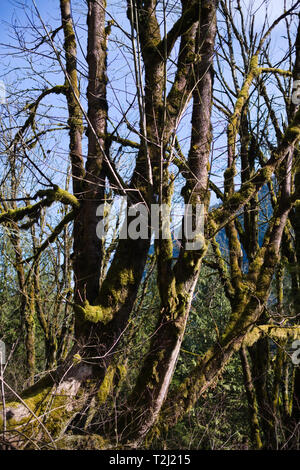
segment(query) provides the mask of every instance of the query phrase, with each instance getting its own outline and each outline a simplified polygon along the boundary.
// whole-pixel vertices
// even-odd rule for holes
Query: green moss
[[[80,204],[77,198],[73,195],[67,191],[62,189],[57,186],[55,188],[55,200],[58,201],[62,202],[65,204],[70,204],[75,207],[79,208],[80,206]]]
[[[55,185],[53,189],[41,190],[36,193],[33,199],[44,198],[44,199],[37,203],[33,205],[27,205],[27,206],[14,209],[10,209],[6,211],[0,212],[0,222],[5,221],[9,221],[11,220],[16,222],[21,220],[27,216],[31,218],[36,217],[39,213],[41,207],[50,206],[54,201],[59,201],[65,204],[71,204],[74,208],[79,208],[80,204],[76,197],[70,193],[62,189]]]
[[[110,269],[108,275],[104,281],[101,290],[101,301],[99,296],[98,303],[101,304],[102,316],[108,319],[113,317],[113,313],[117,310],[119,305],[124,303],[128,294],[128,290],[130,286],[135,284],[135,277],[134,272],[132,268],[122,267],[122,268],[117,264],[114,270]]]
[[[42,190],[38,191],[34,198],[35,199],[39,197],[45,197],[49,204],[49,206],[52,202],[59,201],[65,204],[70,204],[75,207],[78,208],[80,207],[80,204],[77,198],[73,195],[67,191],[60,188],[56,185],[54,185],[53,189]]]
[[[234,177],[237,173],[236,169],[233,165],[232,167],[227,168],[224,173],[224,177],[225,179]]]
[[[9,209],[0,213],[0,221],[7,221],[9,220],[18,221],[22,219],[26,216],[30,216],[34,211],[35,207],[38,208],[37,205],[28,205],[28,206],[15,209]]]
[[[248,278],[250,281],[254,281],[257,277],[262,266],[264,261],[265,248],[263,247],[262,247],[259,252],[256,256],[252,262],[249,267]]]
[[[87,300],[83,304],[83,306],[74,303],[74,310],[77,315],[82,321],[86,321],[94,323],[102,322],[100,323],[106,324],[113,319],[113,313],[111,309],[103,307],[99,305],[91,306]]]
[[[36,415],[39,415],[43,404],[50,393],[51,388],[47,387],[48,388],[43,388],[39,391],[33,394],[28,397],[24,396],[21,397],[26,405],[26,406],[20,401],[12,401],[6,404],[8,410],[10,411],[7,416],[7,429],[14,429],[15,426],[20,426],[28,423],[32,421],[39,426],[35,418],[31,412],[32,412]],[[18,415],[20,407],[24,408],[24,416],[20,419],[15,419]]]
[[[231,149],[233,157],[235,157],[235,153],[236,139],[238,131],[241,115],[243,108],[249,96],[249,90],[254,78],[259,74],[258,63],[258,56],[256,55],[251,58],[250,64],[250,69],[248,74],[245,79],[242,87],[237,98],[233,114],[231,115],[230,120],[228,126],[228,147]]]
[[[250,68],[253,72],[254,71],[258,68],[258,55],[254,55],[251,60],[250,63]]]
[[[291,340],[300,338],[300,326],[290,327],[284,327],[269,325],[261,325],[253,328],[245,337],[243,341],[244,345],[249,347],[256,343],[262,336],[267,336],[273,340],[280,341],[289,339]]]
[[[59,450],[104,450],[110,448],[111,446],[108,440],[98,435],[93,434],[91,435],[89,434],[88,436],[78,435],[67,435],[55,442]]]
[[[24,440],[28,445],[27,438],[36,437],[41,434],[48,442],[50,438],[43,426],[44,425],[51,436],[61,429],[62,420],[65,416],[66,411],[65,402],[59,401],[59,397],[52,397],[51,392],[51,387],[43,388],[38,392],[30,394],[26,399],[26,395],[22,397],[24,404],[20,401],[14,401],[7,403],[7,421],[6,423],[7,431],[12,433],[21,432],[24,437]]]
[[[127,366],[124,364],[119,364],[117,367],[119,376],[118,385],[120,385],[125,379],[127,375]]]
[[[42,438],[46,442],[53,447],[50,435],[54,441],[76,410],[80,409],[82,405],[82,401],[78,398],[70,397],[68,391],[60,390],[57,394],[57,388],[53,384],[52,380],[47,376],[23,393],[21,398],[23,402],[20,400],[12,401],[6,404],[7,414],[7,431],[13,436],[16,434],[22,436],[18,447],[21,448],[25,443],[27,448],[32,446],[30,439],[34,438],[34,440]],[[0,420],[0,428],[4,422]],[[52,385],[48,386],[51,381]]]
[[[69,421],[70,417],[74,415],[74,409],[73,404],[68,409],[68,401],[72,400],[73,402],[74,398],[71,398],[66,395],[64,395],[62,390],[59,395],[54,395],[51,399],[49,403],[45,403],[45,405],[42,410],[46,415],[45,425],[49,432],[53,438],[57,437],[65,426],[65,424]],[[78,406],[77,410],[80,408]],[[77,407],[79,403],[78,401]]]
[[[267,166],[260,170],[260,173],[262,177],[266,182],[270,180],[272,177],[274,171],[273,167]]]
[[[99,389],[97,394],[99,402],[100,405],[104,404],[106,401],[113,388],[114,382],[114,378],[116,370],[114,366],[110,365],[109,366],[105,374],[104,380],[103,381]]]
[[[214,218],[210,216],[208,220],[206,225],[207,227],[207,233],[209,238],[212,238],[218,231],[219,227]]]
[[[73,359],[73,363],[75,364],[79,364],[82,360],[81,356],[79,355],[81,354],[76,353],[78,354],[74,354]]]
[[[128,269],[124,268],[120,273],[120,282],[121,286],[126,286],[129,284],[133,284],[134,282],[134,277],[132,269]]]
[[[159,363],[158,361],[155,361],[153,365],[152,376],[153,377],[155,382],[158,383],[159,383],[159,374],[157,370],[157,367]]]

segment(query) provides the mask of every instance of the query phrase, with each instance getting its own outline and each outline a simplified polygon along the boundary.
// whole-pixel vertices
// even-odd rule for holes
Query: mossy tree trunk
[[[253,449],[262,449],[262,443],[260,426],[259,422],[258,407],[255,388],[253,382],[250,365],[248,360],[247,351],[245,347],[241,347],[240,351],[240,355],[242,366],[247,397],[249,408],[249,416],[251,432],[251,438],[253,445]]]
[[[161,303],[159,319],[156,327],[156,332],[150,344],[149,351],[140,371],[134,390],[128,401],[129,411],[123,415],[119,425],[127,430],[122,435],[123,440],[137,446],[145,437],[157,419],[163,404],[167,396],[170,383],[175,369],[196,284],[200,270],[201,262],[207,248],[203,238],[202,242],[203,246],[196,252],[187,252],[185,246],[187,240],[183,237],[179,258],[173,268],[173,242],[169,226],[168,228],[168,239],[156,239],[156,252],[158,271],[158,284]],[[213,71],[212,69],[216,29],[216,1],[204,1],[200,7],[199,19],[181,39],[178,68],[178,78],[188,71],[186,61],[191,54],[202,59],[195,62],[192,68],[193,79],[191,84],[193,88],[193,104],[191,145],[185,175],[186,183],[183,192],[186,204],[191,204],[194,211],[198,203],[203,203],[207,212],[209,204],[208,181],[211,134],[211,126],[210,119],[212,103]],[[161,201],[170,207],[172,195],[167,168],[163,167],[161,177]],[[183,13],[187,8],[187,3],[183,1]],[[173,89],[168,97],[172,99]]]

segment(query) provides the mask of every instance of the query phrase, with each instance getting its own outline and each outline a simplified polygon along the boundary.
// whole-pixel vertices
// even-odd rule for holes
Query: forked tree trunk
[[[156,251],[158,267],[158,281],[161,303],[159,320],[147,356],[139,374],[134,390],[127,404],[129,411],[122,416],[119,424],[123,441],[136,446],[143,440],[157,419],[168,392],[177,361],[193,296],[201,265],[201,261],[206,251],[206,246],[203,239],[203,247],[195,253],[185,251],[185,244],[187,240],[183,239],[183,244],[176,266],[172,268],[173,250],[173,244],[171,234],[169,229],[169,240],[156,240]],[[212,66],[213,62],[216,27],[216,15],[217,1],[204,1],[200,7],[199,21],[189,33],[189,39],[194,36],[195,46],[195,54],[201,56],[201,60],[195,64],[193,71],[194,82],[191,147],[188,160],[188,168],[185,173],[186,183],[184,190],[186,204],[191,204],[195,210],[197,204],[203,203],[207,212],[209,203],[208,182],[209,163],[211,136],[211,125],[210,121],[212,102],[213,72]],[[171,191],[166,178],[162,185],[162,203],[171,204]],[[181,48],[186,47],[186,38],[183,38]]]

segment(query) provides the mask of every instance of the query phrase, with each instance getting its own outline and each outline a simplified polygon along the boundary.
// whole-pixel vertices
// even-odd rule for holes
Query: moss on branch
[[[80,320],[84,322],[88,321],[89,322],[96,323],[100,322],[106,324],[113,319],[113,310],[109,308],[103,307],[99,305],[92,305],[86,300],[82,305],[74,304],[74,310]]]
[[[286,327],[270,325],[260,325],[255,327],[244,337],[243,344],[248,347],[249,347],[256,343],[262,336],[267,336],[272,339],[279,341],[279,340],[288,339],[292,340],[300,338],[300,326],[296,326]]]
[[[80,207],[80,203],[76,197],[67,191],[62,189],[55,185],[52,189],[42,190],[38,191],[32,199],[45,198],[35,204],[29,205],[22,207],[14,209],[9,209],[0,213],[0,222],[7,222],[12,221],[17,222],[21,220],[27,216],[31,218],[37,217],[42,207],[48,207],[54,202],[61,202],[64,204],[68,204],[78,209]]]
[[[72,194],[54,184],[53,189],[43,190],[38,191],[34,198],[35,199],[39,197],[44,197],[45,195],[47,200],[50,204],[53,202],[58,201],[56,202],[61,202],[64,204],[69,204],[73,206],[74,208],[78,208],[80,207],[80,203],[76,197]]]

